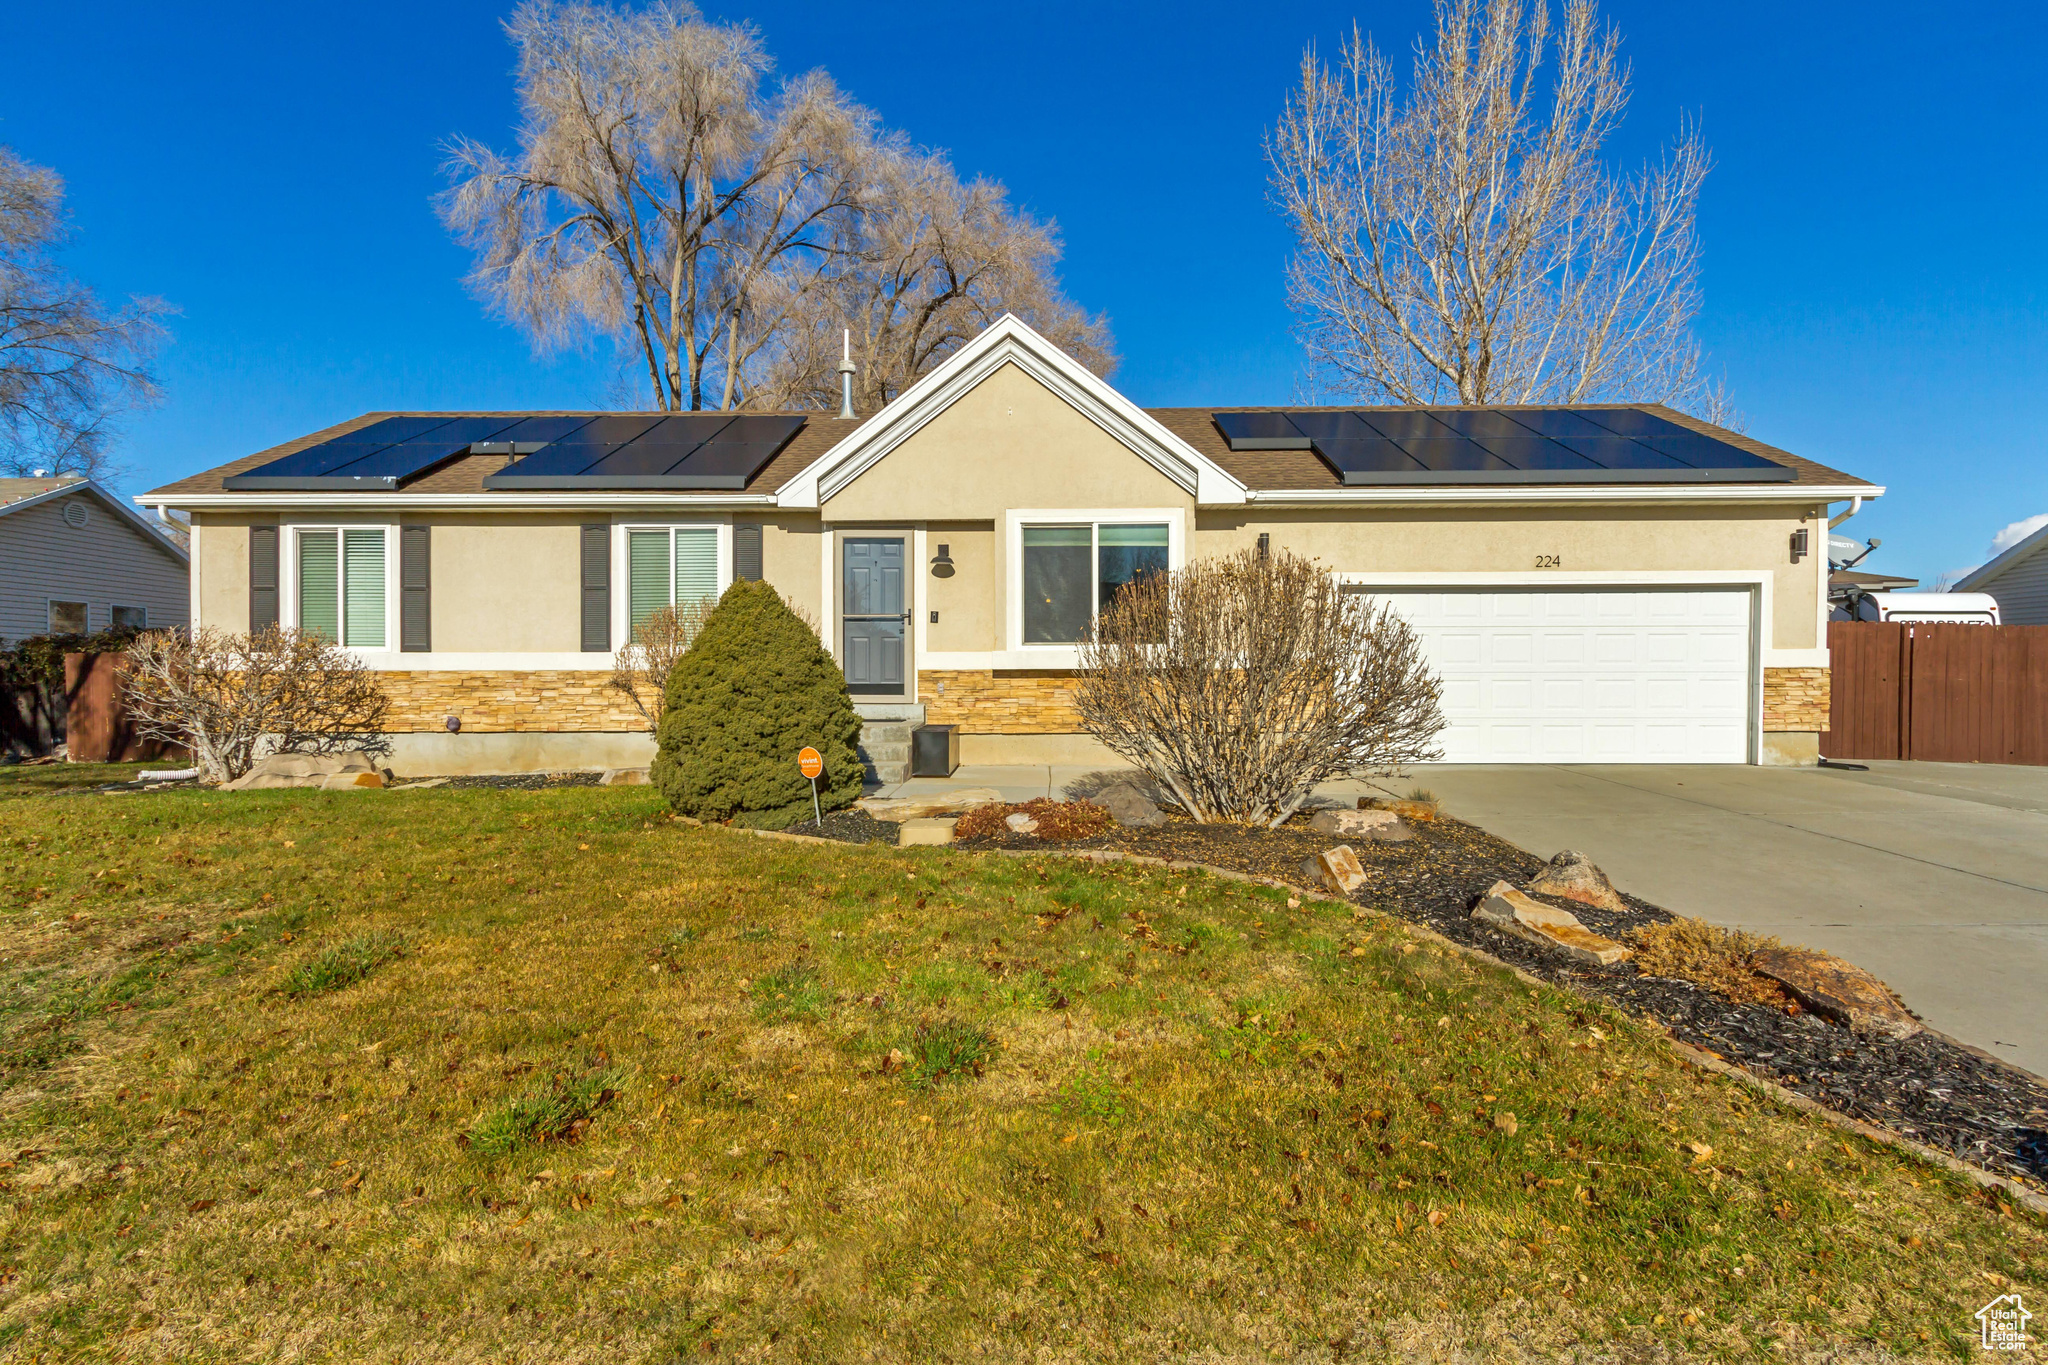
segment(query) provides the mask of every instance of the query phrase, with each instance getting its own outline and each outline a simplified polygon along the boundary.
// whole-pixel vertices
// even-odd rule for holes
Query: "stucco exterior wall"
[[[249,628],[249,526],[257,522],[273,522],[275,518],[246,513],[212,511],[194,514],[191,543],[199,624],[233,633],[245,633]]]
[[[997,533],[991,524],[936,523],[927,527],[927,563],[917,566],[914,583],[926,621],[928,651],[986,651],[998,649],[1004,603],[1002,581],[997,569]],[[955,568],[952,575],[944,578],[933,576],[929,560],[944,543]],[[931,610],[939,613],[936,623],[928,620]]]
[[[825,542],[819,519],[813,513],[779,517],[738,516],[736,522],[754,522],[762,526],[762,577],[791,605],[823,629],[822,579]]]
[[[1014,365],[1003,366],[821,506],[826,522],[997,521],[1007,509],[1055,506],[1079,508],[1190,507],[1193,498],[1090,420]]]
[[[434,652],[572,652],[580,649],[580,519],[570,515],[513,517],[496,515],[405,517],[406,523],[431,525],[431,641]]]
[[[1767,646],[1785,650],[1823,647],[1820,611],[1826,528],[1805,515],[1817,509],[1795,504],[1748,507],[1560,508],[1436,508],[1202,512],[1198,514],[1192,556],[1208,556],[1252,546],[1261,532],[1270,533],[1273,545],[1318,559],[1339,573],[1539,573],[1539,557],[1554,556],[1561,584],[1582,572],[1752,571],[1772,574],[1772,618]],[[1814,551],[1797,565],[1790,561],[1790,535],[1804,524]]]

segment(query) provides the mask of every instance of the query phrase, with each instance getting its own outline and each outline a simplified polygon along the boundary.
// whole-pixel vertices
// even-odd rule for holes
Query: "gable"
[[[1007,363],[994,370],[820,504],[825,518],[835,521],[928,520],[993,521],[1010,508],[1060,506],[1091,508],[1187,506],[1193,502],[1188,492],[1017,364]]]

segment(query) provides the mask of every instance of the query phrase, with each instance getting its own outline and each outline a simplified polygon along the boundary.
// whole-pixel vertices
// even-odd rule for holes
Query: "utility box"
[[[916,777],[950,777],[959,764],[959,727],[955,725],[928,725],[916,726],[911,735],[911,776]]]

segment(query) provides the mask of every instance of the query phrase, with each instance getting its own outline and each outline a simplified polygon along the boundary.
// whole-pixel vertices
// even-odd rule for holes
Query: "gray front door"
[[[842,542],[843,660],[849,691],[854,693],[900,695],[905,692],[905,631],[908,618],[905,597],[905,546],[903,537],[848,537]]]

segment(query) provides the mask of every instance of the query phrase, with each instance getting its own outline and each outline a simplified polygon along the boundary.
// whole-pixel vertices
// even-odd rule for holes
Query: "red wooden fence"
[[[1987,626],[1960,624],[1833,622],[1828,628],[1831,672],[1831,727],[1821,740],[1822,755],[1836,759],[1896,759],[2048,765],[2048,626]]]
[[[119,682],[124,658],[118,654],[68,653],[64,656],[65,688],[68,699],[67,752],[72,762],[133,762],[185,756],[183,748],[138,736],[124,704]]]

